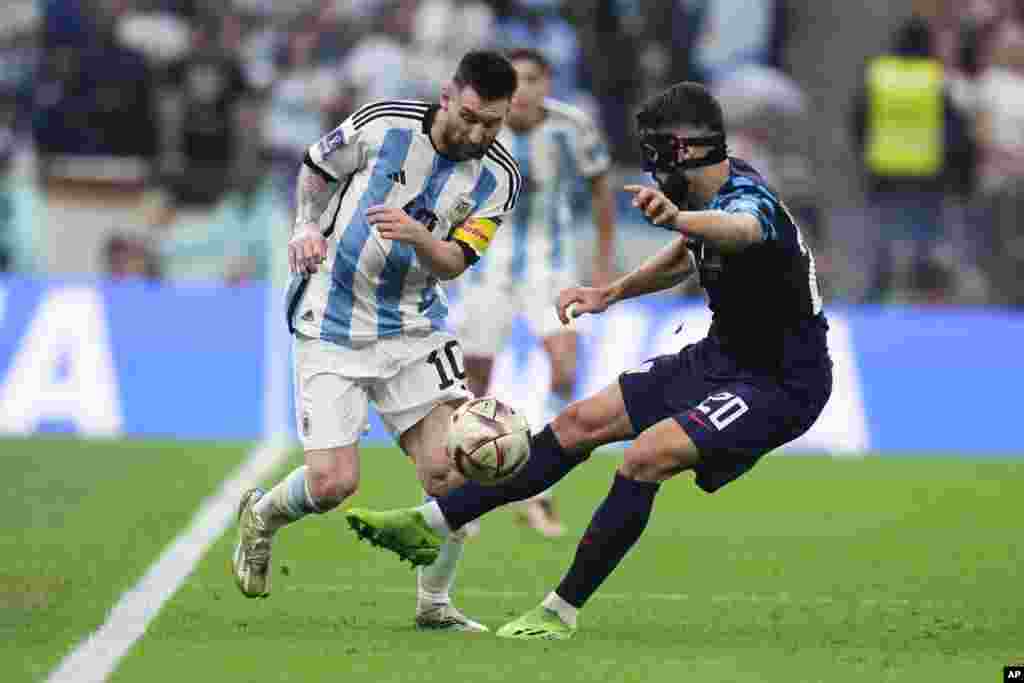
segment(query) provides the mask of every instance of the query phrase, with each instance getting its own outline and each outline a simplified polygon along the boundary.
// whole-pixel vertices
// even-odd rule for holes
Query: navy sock
[[[550,425],[531,438],[531,455],[521,471],[511,479],[498,486],[486,486],[470,481],[461,487],[436,500],[450,528],[454,530],[496,508],[515,501],[528,499],[542,492],[564,477],[573,468],[587,458],[589,454],[577,455],[568,453],[561,447]]]
[[[579,609],[612,572],[643,532],[649,519],[660,483],[631,480],[617,473],[609,494],[596,511],[586,532],[580,542],[572,565],[555,592],[564,600]]]

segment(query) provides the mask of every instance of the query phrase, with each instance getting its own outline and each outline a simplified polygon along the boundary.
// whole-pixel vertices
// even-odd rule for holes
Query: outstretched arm
[[[671,288],[685,281],[694,270],[694,263],[685,238],[679,237],[654,255],[635,270],[604,287],[571,287],[560,292],[557,307],[559,316],[563,324],[569,324],[569,307],[573,305],[572,318],[587,313],[600,313],[616,302]]]
[[[685,235],[702,239],[723,252],[735,252],[762,241],[762,231],[760,222],[754,215],[747,213],[732,213],[720,210],[682,211],[658,189],[637,185],[628,185],[623,188],[634,194],[633,205],[641,209],[645,215],[653,224],[680,232]]]

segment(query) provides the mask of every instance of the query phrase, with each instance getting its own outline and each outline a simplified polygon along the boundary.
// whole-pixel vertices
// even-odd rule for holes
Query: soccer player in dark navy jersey
[[[645,162],[658,187],[628,185],[634,203],[653,224],[678,232],[680,236],[631,273],[603,288],[573,287],[561,292],[557,304],[562,323],[583,313],[599,314],[616,302],[677,286],[696,270],[714,316],[708,336],[674,354],[658,357],[587,399],[573,403],[531,441],[531,457],[520,473],[501,486],[486,487],[472,482],[420,508],[382,512],[351,509],[348,521],[362,535],[410,560],[439,545],[446,535],[497,506],[532,496],[562,478],[600,445],[631,439],[608,496],[597,509],[562,582],[539,606],[497,631],[500,637],[564,639],[575,634],[577,613],[644,532],[661,482],[691,469],[700,488],[712,493],[751,469],[760,457],[807,432],[823,409],[832,391],[832,366],[826,343],[827,323],[821,308],[813,257],[786,205],[747,162],[728,157],[722,111],[716,100],[698,83],[680,83],[651,99],[637,114]]]

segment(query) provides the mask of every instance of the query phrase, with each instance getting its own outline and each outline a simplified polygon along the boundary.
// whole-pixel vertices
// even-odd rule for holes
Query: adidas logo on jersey
[[[406,184],[406,176],[403,168],[399,171],[390,173],[388,177],[392,182],[404,185]]]
[[[315,316],[312,310],[307,310],[300,318],[305,321],[312,322],[315,320]]]

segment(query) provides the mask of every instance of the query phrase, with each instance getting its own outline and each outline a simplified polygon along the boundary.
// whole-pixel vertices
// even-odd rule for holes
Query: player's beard
[[[446,156],[457,161],[464,161],[483,158],[490,143],[477,145],[472,143],[464,142],[459,142],[453,139],[453,135],[446,135]]]

